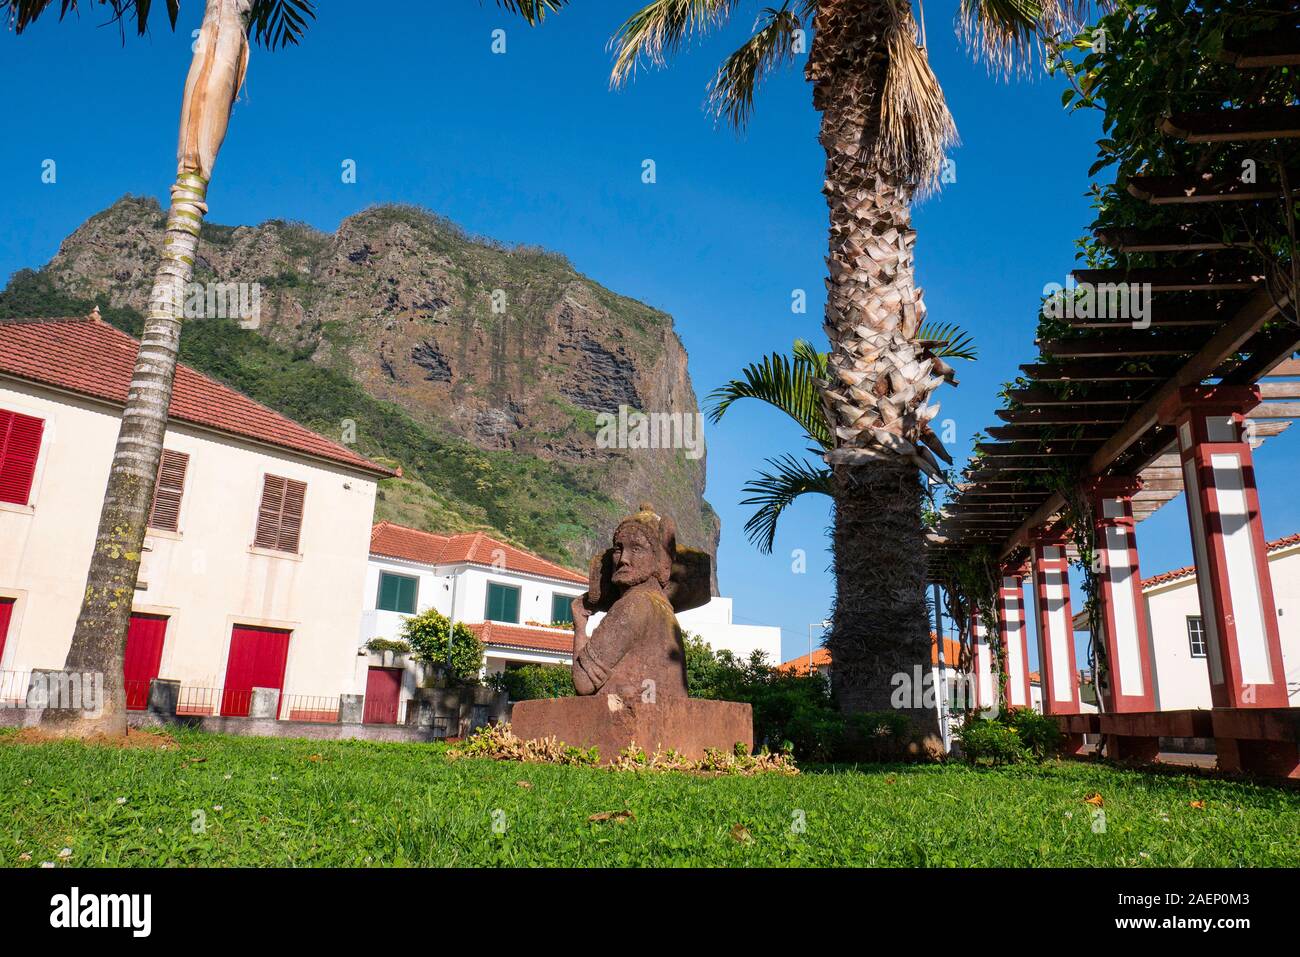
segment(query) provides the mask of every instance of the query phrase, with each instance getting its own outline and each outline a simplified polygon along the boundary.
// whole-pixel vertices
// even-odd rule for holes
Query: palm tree
[[[824,328],[831,344],[824,377],[816,379],[831,446],[825,455],[836,505],[833,544],[836,597],[828,645],[835,661],[833,676],[838,702],[847,711],[888,710],[893,706],[891,677],[929,659],[929,631],[925,593],[926,567],[920,471],[938,477],[942,445],[928,425],[939,409],[930,396],[954,371],[918,338],[926,312],[914,276],[910,202],[936,187],[956,131],[938,82],[931,70],[908,2],[901,0],[787,0],[758,14],[752,36],[723,62],[710,86],[710,106],[727,123],[742,130],[753,112],[755,93],[769,72],[794,60],[808,24],[814,33],[805,71],[821,121],[819,139],[826,156],[824,192],[829,210],[828,278]],[[961,0],[958,27],[972,49],[1003,70],[1032,58],[1039,37],[1073,27],[1087,0]],[[721,26],[741,5],[740,0],[652,0],[626,20],[611,42],[615,50],[612,83],[626,83],[643,60],[661,66],[696,34]],[[935,710],[907,707],[922,736],[937,737]]]
[[[804,429],[805,439],[816,446],[807,450],[822,460],[834,447],[816,383],[827,378],[827,354],[818,352],[806,340],[795,340],[791,357],[775,353],[742,370],[742,378],[730,380],[709,394],[709,419],[717,424],[736,401],[747,398],[756,399],[783,413]],[[787,453],[764,461],[771,471],[762,471],[742,487],[749,496],[739,504],[759,506],[744,527],[748,538],[764,555],[772,552],[777,526],[784,510],[803,494],[834,495],[833,471],[823,466]],[[926,323],[917,336],[937,357],[974,360],[977,354],[971,336],[953,324]],[[951,462],[942,448],[939,455]]]
[[[90,718],[81,710],[47,708],[42,722],[58,733],[73,736],[125,733],[124,660],[126,637],[154,485],[160,463],[180,339],[185,286],[191,281],[212,170],[226,132],[232,107],[247,72],[250,28],[256,41],[271,49],[297,42],[315,15],[312,0],[208,0],[184,89],[181,108],[177,174],[139,352],[122,417],[81,608],[63,670],[69,673],[102,673],[105,699],[98,717]],[[55,5],[53,0],[0,0],[0,15],[19,34]],[[153,0],[85,0],[107,7],[119,25],[133,19],[139,34],[147,32]],[[498,5],[535,23],[567,0],[497,0]],[[170,27],[174,30],[181,0],[164,0]],[[60,17],[78,10],[78,0],[59,0]]]

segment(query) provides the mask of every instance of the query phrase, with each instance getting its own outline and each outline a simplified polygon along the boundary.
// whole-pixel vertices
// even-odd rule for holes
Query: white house
[[[733,620],[733,598],[713,596],[708,604],[677,614],[678,622],[683,631],[696,635],[716,650],[728,650],[744,661],[755,651],[762,651],[771,665],[779,662],[781,653],[781,632],[778,626],[736,624]]]
[[[360,630],[362,649],[374,639],[400,639],[404,618],[432,608],[475,631],[485,644],[485,673],[492,674],[521,663],[571,664],[572,632],[563,625],[572,621],[570,603],[587,590],[587,576],[480,533],[441,535],[381,521],[372,528],[364,587],[365,603]],[[368,712],[382,700],[400,704],[410,699],[421,677],[414,661],[397,668],[381,651],[357,659],[353,683],[356,693],[366,693]]]
[[[180,680],[183,711],[246,715],[252,687],[280,688],[282,718],[337,706],[337,695],[350,688],[356,656],[355,635],[361,619],[368,542],[378,480],[393,473],[182,365],[176,374],[162,464],[154,496],[126,651],[127,706],[143,708],[152,677]],[[84,318],[0,321],[0,667],[4,698],[22,699],[31,669],[62,669],[78,613],[124,402],[139,342],[93,316]]]
[[[587,591],[587,576],[480,533],[442,535],[384,522],[374,525],[365,587],[366,605],[361,627],[362,656],[358,658],[354,689],[369,701],[389,700],[397,708],[412,696],[421,676],[414,662],[398,668],[382,651],[363,652],[374,639],[399,639],[404,618],[431,608],[468,626],[485,644],[485,674],[528,663],[571,665],[573,648],[571,601]],[[706,606],[679,614],[681,629],[699,635],[716,650],[727,649],[745,659],[754,650],[763,650],[773,661],[779,656],[780,628],[768,626],[738,625],[732,622],[732,599],[715,597]],[[594,629],[603,616],[597,613],[588,625]]]
[[[1186,567],[1145,579],[1142,584],[1152,644],[1156,705],[1159,710],[1211,708],[1206,639],[1194,567]],[[1289,702],[1294,707],[1300,706],[1300,533],[1266,543],[1278,620]]]

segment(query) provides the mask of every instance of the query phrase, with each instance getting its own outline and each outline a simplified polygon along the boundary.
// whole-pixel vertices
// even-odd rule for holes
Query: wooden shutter
[[[255,546],[290,552],[298,552],[305,497],[306,483],[268,474],[264,476],[264,484],[256,531]]]
[[[162,455],[150,513],[149,527],[177,532],[179,525],[179,515],[189,455],[165,449]]]
[[[44,420],[0,409],[0,501],[23,505],[28,505],[43,433]]]

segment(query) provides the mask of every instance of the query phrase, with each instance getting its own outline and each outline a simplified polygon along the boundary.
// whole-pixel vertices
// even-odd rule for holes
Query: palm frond
[[[763,9],[755,22],[753,36],[724,61],[709,89],[709,108],[736,130],[744,130],[753,111],[755,94],[768,74],[783,65],[794,61],[795,41],[803,25],[799,15],[789,9],[790,0],[786,0],[780,8],[768,7]]]
[[[626,82],[634,73],[642,58],[657,66],[663,66],[669,56],[674,54],[693,36],[723,24],[740,0],[652,0],[622,24],[610,41],[610,45],[615,51],[615,61],[611,75],[611,84],[616,87]]]
[[[972,335],[953,323],[925,322],[916,336],[917,340],[925,344],[931,353],[940,358],[957,358],[975,361],[978,354]]]
[[[253,0],[250,13],[250,33],[256,42],[270,49],[274,49],[298,43],[315,15],[313,0]],[[155,8],[154,0],[80,0],[84,4],[106,7],[111,14],[109,22],[118,24],[124,36],[126,21],[133,21],[136,34],[143,36],[147,33],[150,15]],[[55,0],[0,0],[0,21],[7,21],[14,32],[20,34],[55,4]],[[170,29],[175,30],[181,0],[163,0],[159,5],[165,8]],[[81,5],[77,0],[58,0],[59,20],[78,10]]]
[[[1043,39],[1062,33],[1074,34],[1089,20],[1094,5],[1088,0],[961,0],[957,16],[958,34],[975,57],[986,62],[993,72],[1006,75],[1029,70],[1037,54],[1041,56]],[[1109,8],[1112,4],[1107,0],[1098,0],[1097,8]]]
[[[813,465],[788,454],[775,459],[767,459],[766,463],[773,471],[762,471],[742,487],[750,495],[739,504],[760,506],[744,526],[747,537],[763,554],[770,554],[773,548],[777,524],[784,510],[796,499],[805,494],[818,494],[833,495],[832,474],[829,469]]]
[[[254,0],[251,13],[250,32],[257,43],[271,50],[297,44],[315,17],[312,0]]]
[[[783,412],[803,428],[808,439],[827,451],[835,446],[815,380],[824,378],[826,373],[826,358],[806,343],[796,342],[794,358],[775,353],[743,369],[741,378],[731,380],[708,395],[710,421],[717,423],[735,401],[747,398],[757,399]]]
[[[496,0],[498,6],[510,12],[520,15],[531,25],[536,25],[542,22],[548,12],[553,13],[558,12],[569,0]]]
[[[881,108],[880,135],[876,142],[876,150],[886,165],[901,172],[914,182],[914,192],[920,198],[937,189],[948,149],[957,142],[956,128],[941,87],[930,66],[925,51],[917,45],[916,23],[907,9],[900,9],[887,38],[888,59]]]

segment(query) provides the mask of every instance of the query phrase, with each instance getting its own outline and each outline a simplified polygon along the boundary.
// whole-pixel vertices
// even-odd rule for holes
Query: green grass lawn
[[[38,866],[72,850],[59,866],[622,865],[1169,866],[1300,865],[1300,793],[1267,786],[1203,778],[1179,772],[1150,773],[1068,762],[1016,768],[974,769],[958,765],[806,769],[800,776],[708,777],[675,773],[638,773],[448,758],[444,746],[240,738],[184,733],[166,750],[116,749],[69,743],[25,745],[0,740],[0,861],[9,866]],[[1098,792],[1104,801],[1104,830],[1098,830],[1087,798]],[[591,815],[625,810],[633,816],[592,822]]]

